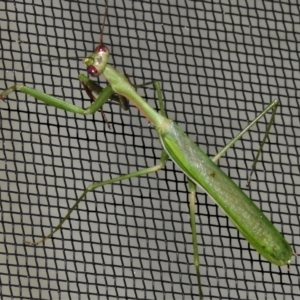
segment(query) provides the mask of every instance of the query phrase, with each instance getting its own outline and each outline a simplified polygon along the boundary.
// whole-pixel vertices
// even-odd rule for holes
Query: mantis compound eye
[[[96,67],[92,65],[92,66],[87,67],[87,73],[92,76],[95,77],[100,76],[100,73]]]
[[[108,47],[107,47],[104,45],[99,45],[95,48],[94,52],[97,53],[101,54],[100,55],[104,54],[109,53],[109,51]]]

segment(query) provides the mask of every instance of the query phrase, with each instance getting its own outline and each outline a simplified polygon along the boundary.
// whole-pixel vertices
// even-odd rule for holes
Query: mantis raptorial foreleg
[[[102,108],[103,105],[115,94],[111,87],[109,86],[102,88],[98,86],[96,90],[95,87],[97,86],[94,82],[84,75],[79,75],[79,78],[82,83],[92,91],[96,92],[101,89],[101,94],[97,96],[97,97],[88,108],[85,109],[81,107],[74,105],[63,100],[39,91],[28,87],[21,84],[15,84],[4,91],[0,95],[0,99],[4,99],[11,93],[18,90],[24,93],[33,97],[38,100],[42,101],[46,104],[70,112],[85,115],[93,114]]]

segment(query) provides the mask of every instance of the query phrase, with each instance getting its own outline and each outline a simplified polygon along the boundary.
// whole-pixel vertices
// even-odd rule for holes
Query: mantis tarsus
[[[197,239],[195,229],[195,209],[194,209],[196,185],[201,186],[217,203],[221,207],[236,226],[254,248],[269,261],[277,265],[284,265],[289,264],[292,254],[292,249],[273,225],[243,192],[214,164],[221,156],[231,146],[254,124],[269,111],[273,111],[270,122],[260,148],[261,150],[272,125],[279,101],[274,101],[215,157],[211,160],[194,144],[176,124],[168,119],[164,107],[160,87],[157,81],[152,82],[157,91],[160,109],[160,114],[153,110],[137,93],[135,89],[125,76],[117,71],[111,66],[107,64],[109,55],[108,48],[102,44],[102,35],[100,41],[93,54],[84,59],[88,74],[95,77],[103,74],[106,78],[110,85],[101,91],[91,106],[86,110],[17,83],[0,94],[2,99],[15,90],[19,90],[40,100],[49,105],[71,112],[85,115],[97,112],[114,93],[131,101],[149,121],[155,126],[164,149],[161,156],[160,163],[153,167],[148,168],[112,179],[90,185],[82,194],[68,213],[55,230],[41,240],[32,244],[40,244],[50,237],[58,230],[88,192],[93,191],[100,186],[143,175],[160,170],[165,164],[168,158],[172,159],[176,164],[188,177],[190,195],[189,199],[194,251],[194,263],[196,268],[200,299],[202,294],[200,280],[199,261]],[[80,75],[79,80],[83,82],[88,90],[98,94],[100,88],[84,75]],[[256,163],[260,150],[255,159]]]

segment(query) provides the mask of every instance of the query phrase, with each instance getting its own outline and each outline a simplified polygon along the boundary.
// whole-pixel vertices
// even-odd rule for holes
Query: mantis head
[[[87,73],[92,76],[96,77],[100,76],[103,72],[106,66],[108,60],[109,54],[109,49],[105,45],[99,44],[95,49],[93,54],[83,59],[83,61],[87,67]]]
[[[102,25],[101,30],[100,38],[98,46],[94,50],[93,54],[83,59],[83,61],[87,67],[87,73],[93,77],[97,77],[101,75],[104,71],[108,60],[109,54],[109,49],[103,43],[103,34],[108,11],[108,4],[107,0],[106,0],[106,4],[104,18]]]

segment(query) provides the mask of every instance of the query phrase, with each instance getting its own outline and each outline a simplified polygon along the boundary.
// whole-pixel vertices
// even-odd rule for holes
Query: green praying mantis
[[[159,163],[155,166],[146,168],[129,174],[119,176],[105,181],[93,183],[86,188],[66,215],[52,232],[37,242],[28,244],[37,245],[44,242],[59,230],[79,203],[89,193],[105,185],[159,171],[164,167],[168,159],[171,159],[186,176],[188,181],[190,218],[195,267],[199,292],[199,298],[203,299],[200,276],[200,268],[196,228],[195,210],[196,192],[197,185],[201,188],[215,201],[249,243],[269,262],[279,266],[289,265],[293,253],[292,248],[284,238],[258,207],[252,201],[216,164],[219,158],[255,124],[271,110],[272,114],[266,132],[254,161],[254,169],[273,123],[279,102],[275,100],[271,103],[242,131],[212,159],[207,156],[185,133],[176,123],[168,118],[165,109],[160,84],[155,79],[151,82],[156,90],[160,110],[158,114],[136,91],[137,86],[133,85],[124,74],[120,73],[112,66],[108,64],[109,50],[102,42],[105,21],[104,19],[99,43],[92,54],[83,59],[88,74],[93,77],[104,76],[110,85],[102,89],[93,81],[83,74],[79,75],[79,79],[88,95],[93,101],[89,107],[84,109],[21,84],[15,84],[4,91],[0,95],[0,99],[4,99],[11,93],[17,90],[44,102],[49,105],[66,111],[83,115],[89,115],[101,110],[103,106],[110,98],[126,110],[128,106],[128,101],[138,109],[155,128],[163,148]],[[105,19],[107,14],[107,4],[106,6]]]

